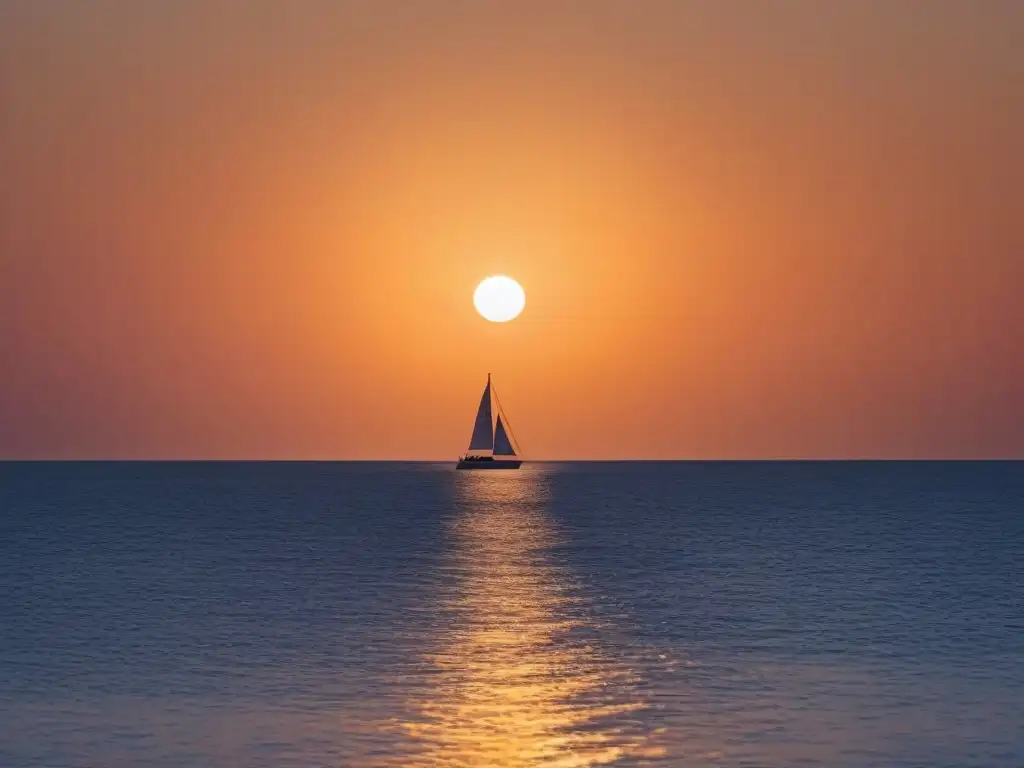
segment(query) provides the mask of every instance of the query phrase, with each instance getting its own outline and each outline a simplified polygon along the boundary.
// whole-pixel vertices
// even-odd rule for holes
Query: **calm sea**
[[[384,463],[0,463],[0,767],[90,768],[405,766],[897,766],[1018,768],[1024,764],[1024,465],[1020,463],[592,463],[532,465],[511,473],[457,473],[448,465]]]

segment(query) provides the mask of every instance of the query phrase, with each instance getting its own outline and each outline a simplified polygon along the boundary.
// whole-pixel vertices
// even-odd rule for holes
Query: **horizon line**
[[[643,463],[901,463],[970,463],[993,462],[1024,462],[1024,456],[993,456],[989,457],[760,457],[730,458],[650,458],[525,459],[522,464]],[[62,457],[7,458],[0,456],[0,464],[61,463],[325,463],[382,464],[456,464],[456,459],[364,458],[200,458],[164,457],[160,458],[132,457]]]

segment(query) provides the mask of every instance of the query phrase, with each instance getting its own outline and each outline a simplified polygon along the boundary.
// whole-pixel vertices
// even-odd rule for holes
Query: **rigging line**
[[[522,455],[522,450],[515,436],[511,426],[509,423],[507,415],[499,403],[499,412],[503,420],[503,425],[505,426],[507,435],[510,437],[514,448],[519,455]]]
[[[496,388],[492,384],[491,389],[498,407],[499,414],[504,417],[504,424],[508,433],[512,438],[513,443],[516,450],[519,455],[522,455],[522,449],[516,438],[513,430],[507,416],[504,411],[497,394]]]

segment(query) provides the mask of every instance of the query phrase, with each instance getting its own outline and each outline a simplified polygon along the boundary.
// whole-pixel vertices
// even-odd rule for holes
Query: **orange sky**
[[[490,370],[525,451],[536,458],[956,457],[1024,455],[1024,5],[1010,0],[691,2],[683,0],[490,2],[217,0],[0,1],[0,458],[453,458],[466,448],[481,387]],[[490,273],[512,274],[527,289],[527,310],[512,324],[490,325],[473,312],[471,290]]]

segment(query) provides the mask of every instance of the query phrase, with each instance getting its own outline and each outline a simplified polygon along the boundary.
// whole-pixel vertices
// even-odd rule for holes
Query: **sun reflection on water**
[[[637,715],[645,706],[635,691],[636,677],[627,667],[600,651],[583,615],[573,579],[549,552],[558,542],[547,513],[548,477],[538,470],[513,473],[460,473],[457,478],[458,513],[451,523],[453,551],[445,568],[447,586],[439,607],[448,623],[437,648],[428,656],[435,676],[430,692],[412,705],[416,716],[402,726],[422,749],[406,765],[428,766],[552,766],[562,768],[611,764],[628,756],[635,759],[656,758],[660,751],[647,746]]]

